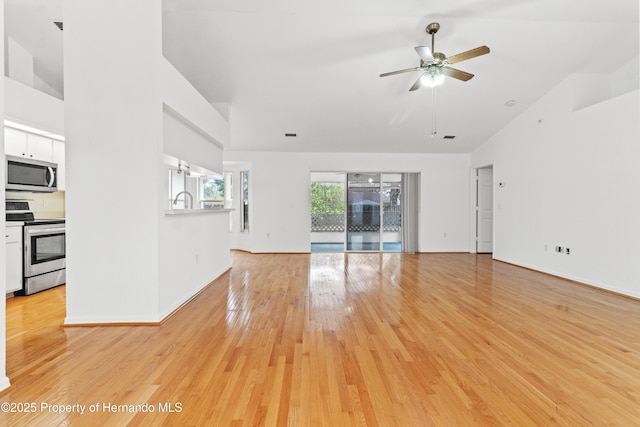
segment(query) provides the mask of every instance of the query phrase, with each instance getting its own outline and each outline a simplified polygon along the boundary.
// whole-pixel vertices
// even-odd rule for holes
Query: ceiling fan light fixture
[[[426,73],[422,76],[421,80],[421,84],[428,87],[433,88],[442,84],[445,80],[445,76],[442,71],[439,67],[429,67]]]

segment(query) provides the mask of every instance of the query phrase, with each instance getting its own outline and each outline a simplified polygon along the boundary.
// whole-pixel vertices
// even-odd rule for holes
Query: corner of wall
[[[230,136],[229,123],[192,85],[166,58],[161,57],[160,79],[159,83],[162,101],[164,105],[173,111],[175,115],[182,117],[210,138],[216,141],[223,147],[228,147]]]
[[[4,390],[10,386],[9,378],[6,375],[6,299],[3,295],[0,302],[0,390]],[[6,271],[6,241],[3,233],[2,238],[0,238],[0,271]],[[5,111],[5,78],[0,83],[0,117],[4,117]],[[4,156],[4,133],[0,131],[0,146],[2,161],[0,164],[0,176],[4,177],[5,173]],[[4,0],[0,0],[0,31],[4,35]],[[0,276],[0,289],[6,289],[6,278],[4,272]],[[4,62],[4,42],[0,46],[0,61]],[[0,206],[0,215],[5,219],[5,206]]]

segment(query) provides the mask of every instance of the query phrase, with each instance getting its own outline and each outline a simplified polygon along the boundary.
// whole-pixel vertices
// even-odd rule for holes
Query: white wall
[[[36,90],[55,97],[59,99],[63,98],[62,94],[40,78],[34,74],[34,58],[32,54],[10,37],[6,37],[7,59],[8,59],[7,70],[7,74],[8,78],[21,83]]]
[[[44,93],[12,79],[4,77],[5,93],[5,118],[9,119],[16,122],[60,135],[64,135],[64,102],[59,99]]]
[[[160,223],[159,256],[159,318],[164,318],[231,267],[231,262],[229,246],[229,212],[224,212],[193,214],[182,216],[165,216]]]
[[[229,233],[229,213],[180,216],[162,216],[159,225],[158,254],[159,258],[158,311],[161,320],[231,267]],[[160,96],[163,103],[163,154],[218,173],[222,173],[222,148],[229,143],[229,124],[165,58],[161,58],[158,70]],[[165,177],[159,185],[160,199],[163,204],[161,209],[168,208],[165,204],[169,197],[167,184],[168,166],[162,165],[161,176]]]
[[[160,95],[167,108],[171,109],[179,115],[188,119],[196,128],[223,147],[228,146],[230,135],[229,124],[212,105],[208,103],[196,89],[166,59],[162,57],[159,61],[159,85]]]
[[[634,296],[640,297],[640,271],[637,267],[640,251],[635,239],[640,233],[640,200],[637,196],[640,183],[640,143],[640,119],[638,85],[636,80],[633,90],[574,111],[577,96],[581,101],[587,98],[576,92],[575,78],[570,77],[553,89],[476,151],[472,156],[471,165],[494,164],[494,258]],[[570,255],[555,253],[555,246],[570,247]],[[626,69],[624,75],[637,74]],[[496,185],[500,182],[506,184],[502,189]],[[628,82],[616,87],[629,86]]]
[[[29,52],[12,38],[10,37],[6,37],[6,43],[8,63],[8,77],[27,85],[33,88],[34,82],[34,64],[33,55]]]
[[[222,173],[222,145],[218,144],[214,141],[210,140],[207,136],[181,117],[177,116],[177,112],[171,110],[163,112],[163,153],[172,157],[186,162],[191,165],[196,165],[213,172]]]
[[[637,57],[625,64],[613,73],[611,77],[611,91],[613,97],[621,95],[638,88],[638,83],[640,80],[640,67],[639,65],[640,57]]]
[[[34,86],[33,84],[34,89],[59,99],[61,100],[63,99],[63,95],[61,92],[54,88],[38,76],[34,74]]]
[[[141,322],[158,322],[230,266],[228,240],[212,238],[226,213],[204,218],[197,217],[169,218],[164,215],[168,198],[168,166],[164,164],[165,146],[178,158],[193,156],[196,151],[199,165],[219,168],[221,146],[228,137],[228,124],[162,56],[161,39],[161,4],[153,0],[142,0],[137,2],[97,0],[89,3],[78,0],[65,0],[65,122],[67,149],[67,324]]]
[[[254,252],[308,252],[310,248],[310,175],[312,171],[330,171],[363,172],[370,171],[393,172],[419,172],[421,176],[421,204],[419,238],[420,252],[464,252],[468,251],[469,216],[468,210],[469,190],[468,172],[469,168],[469,154],[402,154],[318,153],[281,153],[224,151],[225,162],[245,162],[250,171],[250,235],[237,235],[238,227],[234,227],[232,247]],[[239,180],[239,174],[234,174],[234,207],[237,207]],[[240,210],[234,211],[235,220],[239,222]]]
[[[9,379],[6,375],[6,299],[1,297],[0,306],[0,390],[6,389],[10,384]],[[3,232],[0,241],[0,269],[3,273],[0,276],[0,289],[6,289],[6,277],[4,273],[6,270],[6,239]],[[4,141],[4,137],[3,132],[0,132],[0,155],[2,159],[0,166],[0,176],[5,177]],[[3,81],[0,81],[0,117],[4,116],[5,93]],[[4,34],[4,0],[0,0],[0,33]],[[0,57],[4,63],[4,44],[0,44]],[[5,205],[0,208],[0,214],[4,219],[5,215]],[[0,69],[4,69],[3,65]]]
[[[229,246],[229,213],[220,212],[183,216],[162,216],[159,226],[159,317],[164,318],[228,269],[231,265]],[[177,112],[172,109],[163,113],[163,153],[215,172],[222,173],[222,150],[219,144],[212,142],[211,138],[183,119],[176,117]],[[170,197],[168,185],[169,165],[164,164],[161,173],[166,179],[161,180],[159,191],[162,195],[162,209],[168,209],[166,203]],[[194,202],[199,198],[193,190]],[[207,104],[204,104],[208,110],[213,108]]]
[[[64,5],[65,15],[64,43],[65,47],[65,114],[67,181],[67,314],[65,324],[116,322],[158,322],[158,229],[162,212],[157,183],[161,179],[162,151],[162,107],[157,88],[158,62],[161,55],[160,6],[152,0],[131,3],[123,0],[87,2],[79,0],[67,0]]]

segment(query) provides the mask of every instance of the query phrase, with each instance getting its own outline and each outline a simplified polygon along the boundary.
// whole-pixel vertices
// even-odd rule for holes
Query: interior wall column
[[[162,203],[158,189],[162,171],[162,105],[158,89],[159,60],[162,56],[161,33],[162,2],[154,0],[91,0],[64,0],[64,70],[65,92],[67,252],[67,324],[135,322],[158,321],[158,225]]]
[[[0,391],[6,388],[10,385],[8,377],[6,375],[6,299],[3,297],[0,303]],[[0,241],[0,271],[6,272],[6,238],[2,237]],[[0,165],[0,176],[5,177],[4,152],[4,132],[0,133],[0,148],[2,155],[2,161]],[[4,117],[4,78],[0,83],[0,117]],[[4,0],[0,0],[0,32],[4,35]],[[4,272],[0,277],[0,289],[6,289],[6,278]],[[0,60],[4,68],[4,43],[0,48]],[[0,214],[5,219],[5,205],[0,208]]]

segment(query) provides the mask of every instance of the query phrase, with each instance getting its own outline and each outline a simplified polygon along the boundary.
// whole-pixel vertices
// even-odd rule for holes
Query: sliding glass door
[[[403,225],[402,220],[402,196],[401,190],[402,184],[402,174],[381,174],[381,192],[382,218],[383,226],[381,232],[383,246],[382,251],[402,251],[402,229]]]
[[[347,215],[346,219],[347,229],[347,251],[381,251],[381,201],[380,181],[381,175],[377,173],[349,173],[347,177]]]
[[[310,189],[311,209],[311,252],[345,252],[346,183],[346,173],[340,172],[312,172]]]
[[[415,252],[414,245],[405,246],[404,239],[410,237],[409,242],[415,241],[417,234],[417,225],[411,226],[416,221],[410,221],[409,230],[405,229],[405,208],[404,179],[418,174],[363,172],[355,173],[315,172],[311,174],[311,252],[371,251],[401,252],[407,249]],[[409,192],[414,199],[409,205],[412,210],[409,220],[417,218],[417,193]]]

